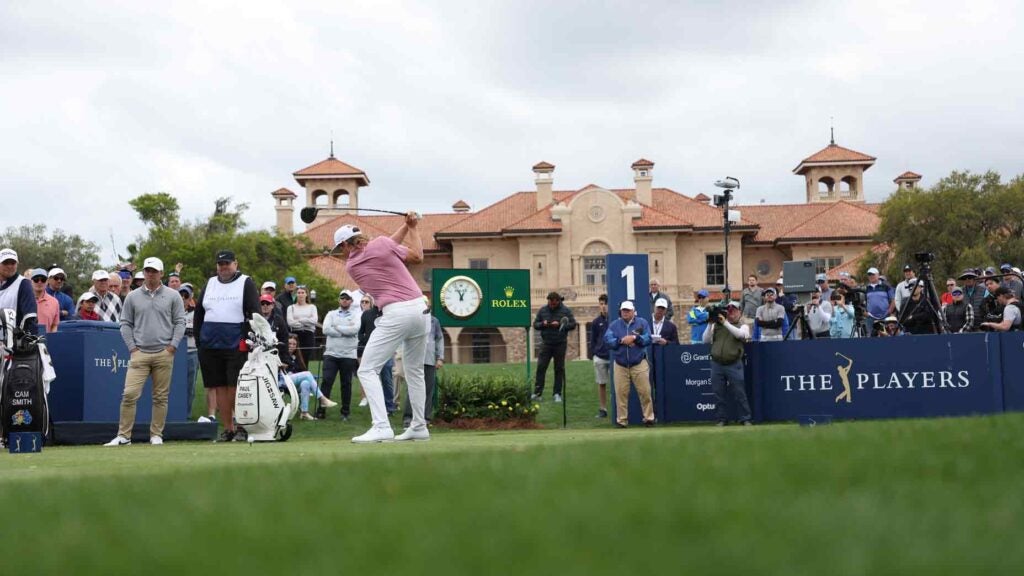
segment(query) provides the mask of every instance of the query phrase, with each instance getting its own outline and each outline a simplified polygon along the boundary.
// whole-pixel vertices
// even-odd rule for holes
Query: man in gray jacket
[[[163,264],[159,258],[151,257],[143,261],[144,284],[126,297],[119,319],[121,335],[130,353],[130,359],[120,411],[118,435],[104,446],[122,446],[131,444],[131,435],[135,420],[137,401],[148,378],[152,377],[152,417],[150,427],[150,443],[157,446],[163,443],[162,436],[167,413],[168,399],[175,352],[185,333],[185,312],[182,298],[176,291],[162,284]]]
[[[429,318],[429,331],[427,335],[427,341],[424,358],[424,373],[426,389],[425,408],[424,413],[427,423],[431,422],[433,411],[433,399],[436,382],[436,370],[443,367],[444,347],[444,335],[437,318],[431,314],[425,318]],[[403,425],[407,428],[411,425],[412,417],[412,411],[408,396],[406,393],[404,402],[403,417]],[[431,305],[430,298],[424,296],[429,312]]]
[[[328,312],[323,321],[323,332],[326,337],[326,344],[323,361],[323,380],[320,387],[325,397],[330,398],[336,375],[341,372],[341,413],[342,421],[347,421],[350,414],[352,390],[352,379],[359,366],[357,354],[358,335],[362,310],[353,306],[353,293],[343,289],[339,295],[339,309]],[[325,409],[322,405],[317,411],[316,417],[321,420],[326,416]]]

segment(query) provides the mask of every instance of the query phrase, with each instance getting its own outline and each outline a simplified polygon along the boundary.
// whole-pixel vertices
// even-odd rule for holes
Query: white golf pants
[[[359,380],[369,404],[373,426],[389,425],[380,377],[380,372],[385,363],[393,357],[398,348],[402,346],[404,372],[412,413],[412,427],[425,426],[424,411],[425,402],[424,357],[430,317],[426,312],[426,306],[423,300],[419,299],[393,303],[383,307],[383,315],[377,319],[376,326],[366,345],[358,372]]]

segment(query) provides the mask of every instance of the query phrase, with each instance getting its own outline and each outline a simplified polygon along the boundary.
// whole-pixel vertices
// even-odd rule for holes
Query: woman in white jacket
[[[308,291],[305,285],[296,288],[296,302],[287,309],[287,323],[292,333],[298,335],[299,348],[305,357],[311,361],[315,359],[315,334],[319,319],[317,308],[308,302]]]

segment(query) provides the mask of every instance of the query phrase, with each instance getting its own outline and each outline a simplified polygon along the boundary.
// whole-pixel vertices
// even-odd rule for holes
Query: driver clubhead
[[[318,211],[318,209],[314,207],[305,207],[300,210],[300,218],[303,222],[308,224],[313,222],[316,218]]]

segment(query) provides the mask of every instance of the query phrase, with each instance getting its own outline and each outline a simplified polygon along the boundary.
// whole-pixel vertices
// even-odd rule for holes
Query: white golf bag
[[[277,348],[277,339],[270,325],[262,315],[254,313],[250,325],[252,329],[247,340],[249,348],[248,358],[239,375],[235,401],[235,419],[238,425],[242,426],[247,434],[249,442],[260,441],[286,441],[291,437],[292,425],[288,422],[298,413],[299,397],[293,382],[286,373],[283,378],[290,402],[286,404],[278,386],[278,376],[281,364]]]

